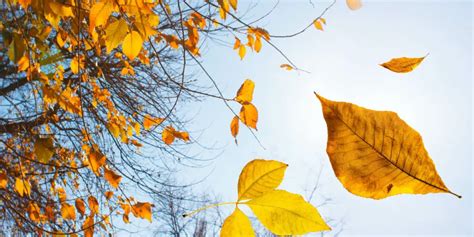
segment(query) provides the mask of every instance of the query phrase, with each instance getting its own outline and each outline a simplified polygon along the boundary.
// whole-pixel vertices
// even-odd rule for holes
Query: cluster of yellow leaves
[[[277,161],[257,159],[248,163],[243,169],[240,175],[238,183],[238,196],[235,210],[230,216],[226,218],[223,224],[220,235],[224,237],[231,236],[244,236],[248,237],[255,236],[251,223],[247,216],[239,209],[238,205],[240,204],[248,206],[263,225],[275,235],[300,235],[312,232],[322,231],[330,229],[321,217],[316,208],[304,200],[302,196],[285,191],[277,189],[284,177],[284,174],[288,165]]]
[[[247,42],[246,44],[242,44],[241,40],[237,37],[235,38],[235,42],[233,48],[234,50],[238,50],[238,54],[242,61],[246,54],[246,47],[248,47],[258,53],[260,52],[262,45],[262,38],[263,38],[267,41],[271,40],[270,39],[270,35],[265,29],[261,28],[255,28],[249,27],[247,31]]]
[[[423,61],[426,56],[425,57],[415,58],[410,58],[404,57],[398,58],[394,58],[387,62],[381,64],[379,65],[390,70],[397,73],[406,73],[410,72],[416,68]]]
[[[234,100],[242,105],[239,116],[236,115],[231,121],[230,127],[232,135],[235,139],[238,134],[239,130],[239,120],[244,124],[250,128],[257,129],[258,115],[258,111],[256,107],[251,103],[253,99],[253,94],[255,86],[254,82],[247,78],[238,90]]]
[[[349,192],[359,196],[376,199],[380,199],[399,194],[451,193],[456,196],[461,197],[451,192],[445,185],[439,176],[432,161],[424,147],[421,135],[400,118],[396,113],[387,111],[377,111],[368,109],[349,103],[332,101],[315,94],[321,103],[328,130],[328,136],[327,151],[334,171],[338,179]]]

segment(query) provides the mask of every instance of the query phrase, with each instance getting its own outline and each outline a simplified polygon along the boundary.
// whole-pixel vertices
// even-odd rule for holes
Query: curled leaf
[[[327,124],[328,132],[327,152],[333,169],[338,179],[349,192],[359,196],[376,199],[380,199],[399,194],[449,193],[461,197],[451,192],[445,185],[436,171],[435,166],[425,149],[421,136],[395,113],[388,111],[377,111],[368,109],[349,103],[331,101],[320,96],[316,95],[320,101],[323,109],[323,114]]]
[[[387,62],[381,64],[379,65],[390,70],[394,72],[401,73],[405,73],[410,72],[416,68],[424,59],[426,57],[415,58],[411,58],[404,57],[400,58],[394,58]]]

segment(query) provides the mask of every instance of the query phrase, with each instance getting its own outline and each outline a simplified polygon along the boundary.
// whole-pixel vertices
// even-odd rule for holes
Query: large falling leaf
[[[424,59],[426,56],[425,57],[415,58],[409,58],[405,57],[399,58],[394,58],[389,61],[382,64],[379,65],[383,67],[384,67],[394,72],[401,73],[405,73],[410,72],[416,68]]]
[[[255,234],[250,221],[248,217],[238,208],[236,208],[232,214],[226,218],[222,226],[220,234],[221,237],[251,237],[255,236]]]
[[[260,197],[251,200],[246,203],[261,222],[267,228],[273,233],[277,235],[300,235],[312,232],[327,230],[331,229],[324,221],[318,212],[316,208],[304,200],[302,196],[297,194],[293,194],[283,190],[274,190]]]
[[[435,166],[424,147],[420,134],[399,118],[396,113],[388,111],[377,111],[364,108],[350,103],[330,101],[316,94],[322,105],[324,117],[327,123],[328,133],[327,151],[334,171],[339,180],[347,190],[356,195],[369,198],[380,199],[399,194],[449,193],[461,197],[451,192],[445,185],[436,171]]]
[[[281,183],[283,179],[286,169],[289,165],[278,161],[257,159],[248,163],[243,169],[239,177],[238,188],[238,200],[244,200],[259,197],[268,192],[273,190],[278,187]]]

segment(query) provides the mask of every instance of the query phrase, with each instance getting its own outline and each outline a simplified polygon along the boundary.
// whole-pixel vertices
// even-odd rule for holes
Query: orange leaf
[[[135,217],[138,217],[149,220],[151,223],[152,219],[152,215],[151,210],[152,204],[151,204],[147,202],[146,203],[138,202],[138,203],[132,206],[132,212]]]
[[[243,123],[248,126],[252,128],[257,129],[258,113],[257,109],[253,104],[249,103],[243,105],[240,112],[240,117]]]
[[[82,217],[85,213],[86,207],[85,208],[85,203],[82,198],[77,198],[75,201],[75,206],[77,210],[81,215]]]
[[[73,206],[67,203],[62,203],[61,210],[61,216],[66,220],[74,220],[76,219],[76,215],[75,210]]]
[[[313,24],[314,24],[315,28],[322,31],[324,30],[322,26],[321,21],[318,19],[319,20],[315,20]]]
[[[91,213],[98,213],[99,211],[99,207],[98,202],[96,198],[92,196],[89,196],[88,199],[89,209],[90,207]]]
[[[102,153],[95,151],[91,151],[89,155],[89,159],[90,165],[91,170],[98,176],[99,176],[99,169],[106,164],[106,157]]]
[[[172,144],[175,138],[174,134],[173,134],[175,130],[173,127],[169,126],[168,126],[163,130],[162,135],[162,140],[168,145]]]
[[[238,135],[239,129],[239,120],[238,116],[234,116],[234,118],[232,120],[230,125],[231,133],[234,138]],[[237,140],[236,141],[237,143]]]
[[[294,69],[291,65],[287,64],[282,64],[281,63],[280,68],[283,68],[289,71],[289,70],[293,70]]]
[[[7,186],[8,182],[8,178],[6,173],[5,172],[1,172],[3,173],[0,173],[0,189],[5,189]]]
[[[239,50],[239,55],[241,59],[242,61],[243,59],[244,58],[246,53],[246,49],[244,45],[240,45]]]
[[[248,79],[246,79],[237,92],[235,99],[238,103],[243,104],[249,103],[251,102],[253,98],[253,94],[255,86],[254,82],[252,80]]]
[[[148,130],[152,127],[156,125],[162,124],[161,123],[165,120],[162,118],[153,118],[148,115],[145,115],[143,122],[143,125],[146,130]]]
[[[82,226],[82,228],[84,231],[84,237],[93,237],[94,231],[94,214],[92,214],[87,217]]]
[[[112,187],[117,188],[119,184],[121,181],[122,177],[111,170],[110,170],[106,168],[104,170],[104,177],[109,183]]]

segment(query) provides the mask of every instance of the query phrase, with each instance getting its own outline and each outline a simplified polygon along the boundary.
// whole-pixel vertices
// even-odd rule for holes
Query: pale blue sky
[[[300,67],[312,73],[287,72],[278,67],[286,61],[265,43],[260,54],[250,54],[241,62],[233,49],[209,42],[204,51],[204,65],[216,80],[227,97],[233,97],[240,84],[248,77],[256,82],[254,103],[259,110],[258,137],[266,148],[262,149],[246,129],[242,129],[238,137],[239,146],[235,146],[229,131],[229,124],[232,116],[222,102],[210,99],[194,105],[189,114],[194,115],[192,129],[205,129],[204,133],[196,132],[202,144],[214,145],[223,149],[201,154],[215,155],[222,150],[221,155],[206,168],[183,171],[182,175],[187,181],[210,175],[198,188],[220,194],[224,201],[235,200],[238,175],[245,164],[256,157],[279,160],[290,164],[282,187],[290,191],[304,194],[306,187],[314,182],[318,170],[323,166],[321,195],[333,198],[335,204],[319,209],[323,217],[345,218],[344,235],[454,235],[472,235],[473,192],[472,133],[472,2],[436,1],[364,1],[364,6],[358,11],[349,11],[344,1],[340,0],[326,14],[327,25],[324,32],[313,29],[299,36],[289,39],[271,39],[277,46]],[[329,99],[352,102],[371,109],[396,111],[405,121],[422,134],[426,148],[430,154],[442,179],[451,190],[462,195],[462,200],[448,194],[414,195],[401,195],[378,201],[355,196],[346,191],[335,177],[325,152],[327,133],[319,102],[314,97],[313,90]],[[274,34],[292,33],[314,19],[330,3],[314,1],[314,9],[308,1],[289,1],[281,1],[274,13],[259,24]],[[431,53],[416,70],[408,74],[395,74],[377,65],[394,57],[419,57]],[[260,15],[271,8],[274,1],[261,1],[248,14],[249,19]],[[242,11],[250,3],[241,0],[239,4]]]

